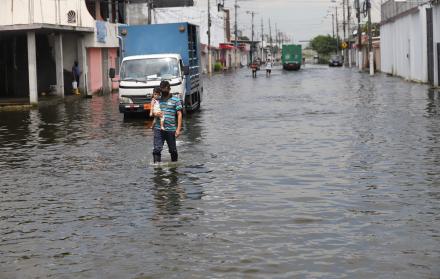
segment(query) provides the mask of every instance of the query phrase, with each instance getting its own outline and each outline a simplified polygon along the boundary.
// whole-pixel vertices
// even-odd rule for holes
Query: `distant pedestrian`
[[[176,138],[180,137],[182,120],[182,101],[177,97],[172,96],[170,93],[171,87],[169,82],[164,80],[160,83],[160,87],[162,94],[160,101],[160,107],[161,111],[154,114],[155,117],[164,117],[164,129],[162,131],[158,120],[153,128],[154,134],[154,142],[153,155],[154,163],[161,162],[161,154],[165,140],[167,143],[172,162],[176,162],[178,159],[178,155],[176,143]]]
[[[270,77],[271,75],[272,65],[273,67],[271,60],[267,60],[266,65],[266,77]]]
[[[160,105],[161,91],[160,87],[156,87],[153,91],[153,94],[151,102],[150,113],[150,117],[152,117],[157,113],[161,112]],[[160,129],[163,130],[164,130],[164,116],[162,115],[163,116],[159,118],[160,120]],[[156,117],[154,117],[152,125],[153,129],[154,128],[156,121]]]
[[[81,73],[79,66],[77,61],[74,61],[74,64],[72,68],[73,80],[74,81],[75,81],[79,84]]]
[[[252,70],[252,77],[255,78],[257,77],[257,73],[258,67],[256,63],[257,62],[253,62],[250,66]]]

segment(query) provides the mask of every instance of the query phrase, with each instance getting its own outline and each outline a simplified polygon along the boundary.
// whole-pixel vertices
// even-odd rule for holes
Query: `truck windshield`
[[[177,59],[173,58],[147,58],[145,59],[127,60],[122,63],[121,70],[121,80],[143,80],[141,81],[149,80],[164,79],[168,79],[179,76],[179,64]]]

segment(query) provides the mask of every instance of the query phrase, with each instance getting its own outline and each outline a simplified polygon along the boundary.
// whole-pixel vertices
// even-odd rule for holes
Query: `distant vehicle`
[[[295,70],[295,71],[300,69],[302,64],[302,46],[300,45],[296,45],[293,44],[289,45],[283,45],[282,48],[282,59],[281,59],[284,71],[285,70]]]
[[[197,110],[200,106],[203,89],[201,78],[199,28],[198,26],[185,22],[181,23],[144,25],[136,25],[130,26],[122,25],[118,28],[122,38],[121,47],[123,58],[120,68],[119,101],[119,111],[125,114],[135,112],[148,113],[151,109],[150,105],[153,89],[158,86],[162,80],[169,80],[171,87],[171,93],[180,97],[184,104],[184,110],[189,111]]]
[[[331,67],[335,67],[333,66],[339,67],[343,65],[343,59],[341,55],[332,55],[329,61],[329,66]]]

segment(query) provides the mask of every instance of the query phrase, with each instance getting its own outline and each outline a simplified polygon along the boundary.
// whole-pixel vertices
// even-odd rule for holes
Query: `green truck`
[[[283,45],[282,48],[282,61],[283,69],[286,70],[293,70],[297,71],[301,68],[302,60],[302,47],[303,46],[299,45],[289,44],[291,45]]]

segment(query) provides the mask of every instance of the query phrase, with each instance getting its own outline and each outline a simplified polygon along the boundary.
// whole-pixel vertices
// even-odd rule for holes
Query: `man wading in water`
[[[173,97],[170,93],[171,88],[169,81],[162,81],[160,84],[162,95],[160,99],[160,106],[161,112],[155,113],[154,116],[160,118],[163,114],[164,118],[164,130],[161,130],[159,118],[156,122],[153,128],[154,132],[154,146],[153,153],[154,163],[161,162],[161,154],[165,140],[168,146],[172,162],[176,162],[178,159],[178,154],[176,144],[176,138],[180,137],[182,118],[182,101],[177,97]],[[175,122],[177,117],[177,123]]]

